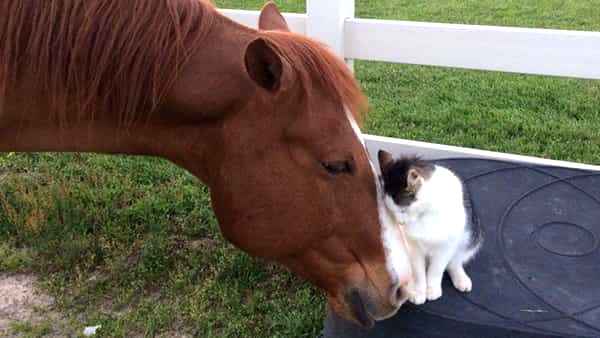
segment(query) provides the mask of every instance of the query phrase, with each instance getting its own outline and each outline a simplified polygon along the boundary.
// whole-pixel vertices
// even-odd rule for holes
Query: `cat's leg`
[[[472,289],[472,282],[470,278],[467,274],[463,267],[462,263],[451,262],[447,270],[453,284],[456,289],[462,292],[470,292]]]
[[[470,292],[472,289],[472,282],[470,278],[464,269],[464,265],[474,254],[474,250],[459,250],[459,252],[453,257],[448,266],[447,270],[453,284],[456,289],[462,292]]]
[[[450,245],[437,250],[430,256],[430,263],[427,272],[427,300],[436,300],[442,296],[442,289],[441,285],[444,271],[445,271],[447,266],[453,255],[452,255],[455,250],[455,245]]]
[[[426,290],[427,286],[426,279],[426,258],[422,251],[416,248],[411,251],[411,265],[413,273],[413,277],[412,281],[409,286],[409,301],[414,304],[419,305],[425,303],[426,297]]]

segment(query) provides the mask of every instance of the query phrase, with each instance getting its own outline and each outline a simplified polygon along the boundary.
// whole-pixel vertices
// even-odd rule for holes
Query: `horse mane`
[[[309,100],[312,93],[316,90],[325,90],[326,94],[334,98],[338,104],[350,110],[357,122],[361,123],[368,107],[367,100],[351,71],[344,62],[323,44],[304,36],[288,32],[272,30],[274,31],[260,31],[266,42],[272,46],[284,60],[288,62],[300,78],[300,82]],[[317,83],[320,88],[313,88]]]
[[[0,6],[0,37],[0,105],[9,90],[23,78],[36,85],[34,96],[41,94],[48,97],[52,117],[61,122],[67,123],[66,111],[79,111],[77,118],[93,118],[97,113],[116,114],[123,125],[131,125],[144,114],[149,114],[156,109],[170,89],[187,59],[201,46],[200,42],[211,27],[215,14],[212,4],[207,0],[50,0],[39,1],[1,0]]]

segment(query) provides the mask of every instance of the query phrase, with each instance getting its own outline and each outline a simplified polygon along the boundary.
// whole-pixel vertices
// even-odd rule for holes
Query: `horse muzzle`
[[[370,328],[374,326],[375,321],[380,321],[391,317],[396,314],[402,304],[406,301],[408,297],[404,287],[399,286],[391,290],[392,295],[389,296],[389,300],[377,301],[377,297],[370,297],[368,292],[362,292],[357,289],[350,290],[346,295],[345,299],[351,314],[355,322],[366,328]]]

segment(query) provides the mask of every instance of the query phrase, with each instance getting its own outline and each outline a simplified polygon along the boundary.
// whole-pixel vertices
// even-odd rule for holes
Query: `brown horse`
[[[225,237],[247,253],[277,261],[325,291],[333,311],[367,326],[394,313],[405,300],[401,287],[411,278],[402,237],[380,210],[379,187],[355,122],[366,103],[351,73],[342,62],[320,44],[289,32],[284,19],[272,3],[263,8],[258,31],[237,24],[219,14],[211,4],[198,0],[50,0],[38,1],[4,0],[0,4],[0,92],[0,151],[24,151],[94,152],[162,156],[192,172],[210,188],[213,207]]]

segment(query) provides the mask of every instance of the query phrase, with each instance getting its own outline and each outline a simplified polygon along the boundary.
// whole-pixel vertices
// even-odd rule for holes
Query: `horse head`
[[[406,299],[402,286],[410,280],[410,270],[402,235],[382,209],[378,180],[369,159],[356,122],[365,106],[365,100],[351,72],[344,63],[319,43],[290,32],[284,18],[273,4],[267,4],[261,12],[259,31],[251,31],[227,22],[235,28],[221,34],[221,41],[246,40],[241,55],[225,48],[221,54],[209,56],[205,50],[191,60],[175,89],[181,91],[175,95],[174,104],[187,114],[203,113],[210,128],[211,146],[204,151],[210,164],[186,161],[186,167],[205,179],[211,190],[213,206],[223,233],[229,241],[252,255],[267,258],[279,262],[325,291],[332,309],[343,316],[366,326],[373,325],[373,321],[391,316]],[[219,90],[197,91],[201,79],[206,83],[218,83]],[[197,108],[208,104],[216,108],[209,111]],[[236,74],[234,79],[226,77],[217,74]],[[206,68],[207,59],[214,64]],[[235,68],[223,72],[222,67]]]

